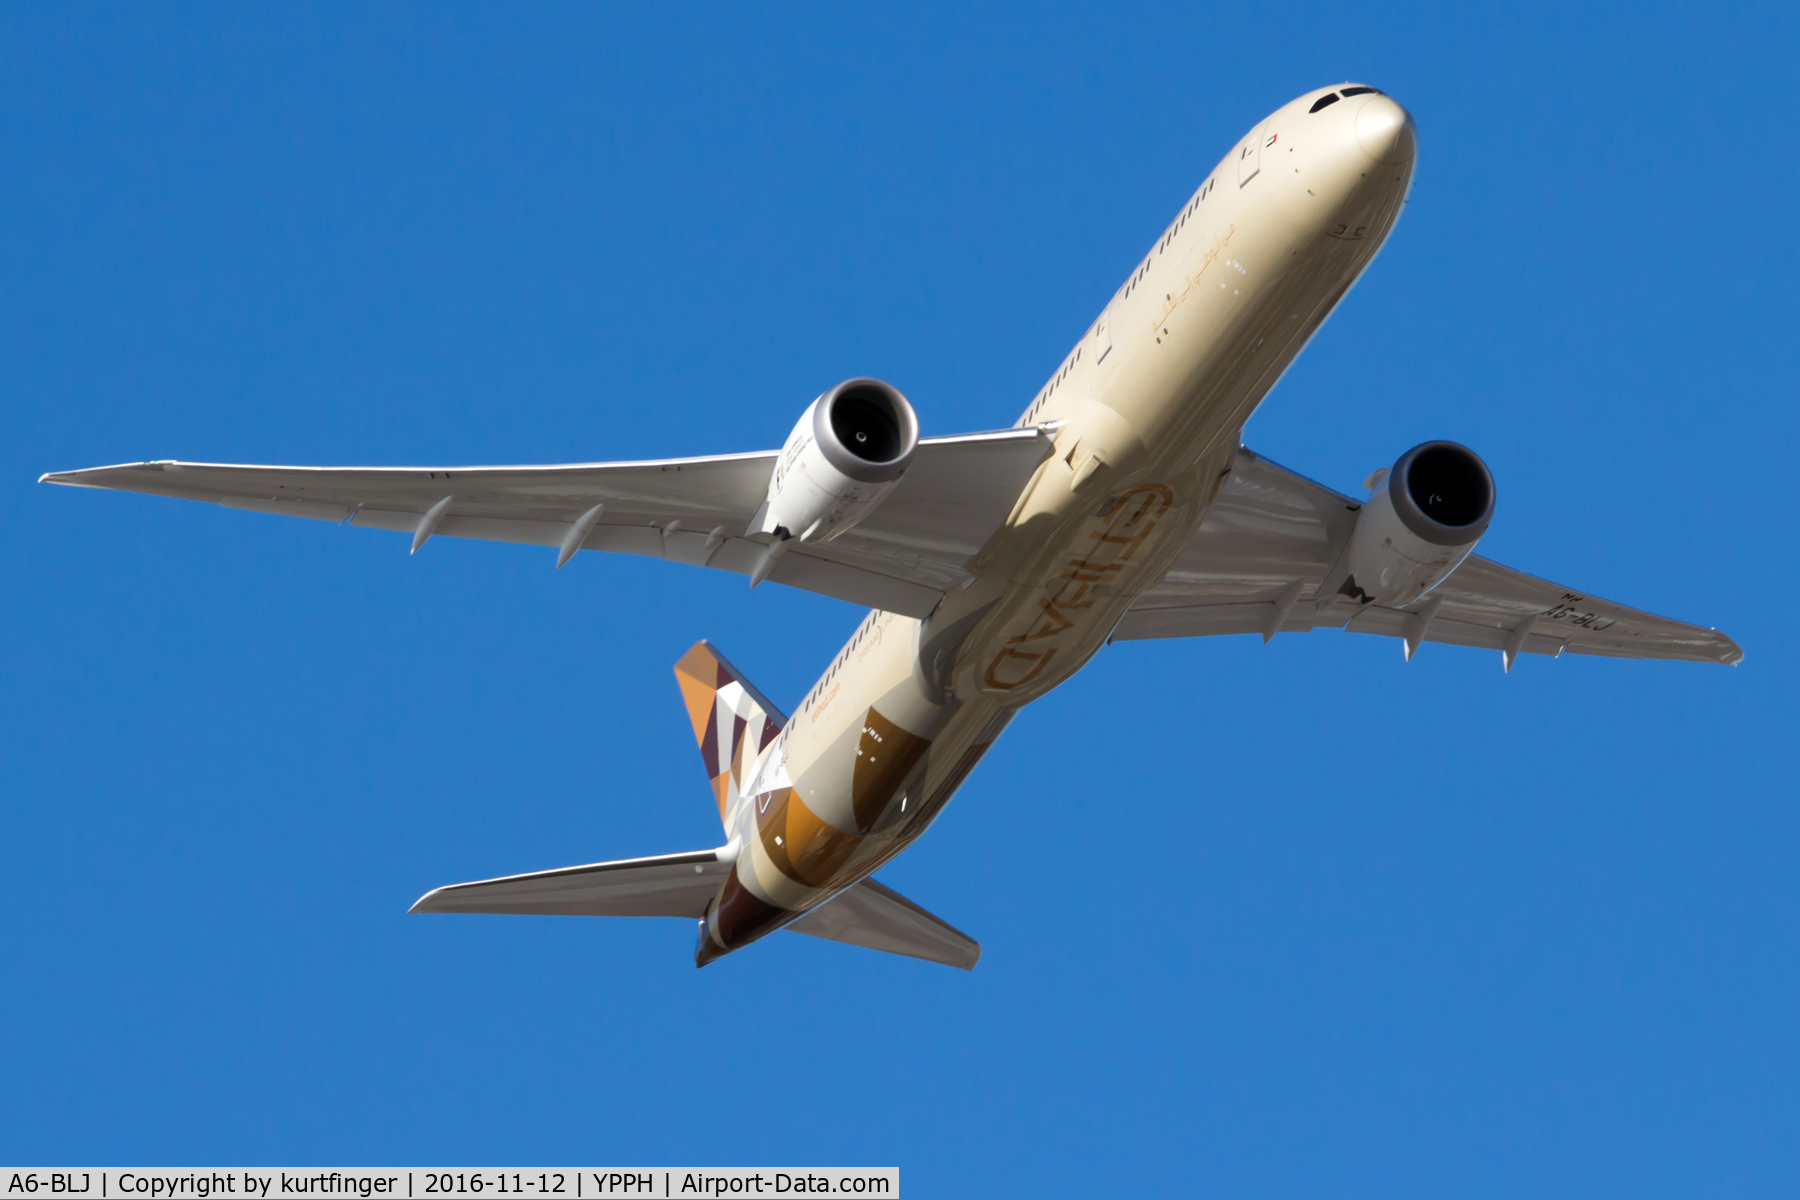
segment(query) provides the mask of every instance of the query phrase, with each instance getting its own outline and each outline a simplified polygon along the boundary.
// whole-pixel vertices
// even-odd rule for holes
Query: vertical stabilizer
[[[788,718],[738,673],[707,641],[697,642],[675,665],[674,669],[724,825],[763,748],[773,741]]]

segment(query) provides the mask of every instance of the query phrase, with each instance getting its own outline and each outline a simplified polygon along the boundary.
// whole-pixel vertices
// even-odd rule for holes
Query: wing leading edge
[[[414,550],[434,535],[559,548],[559,564],[578,548],[637,554],[750,575],[767,546],[743,533],[765,496],[776,451],[732,455],[622,463],[451,468],[346,468],[265,466],[157,461],[46,474],[39,482],[149,494],[412,534]],[[1050,451],[1050,434],[1040,426],[920,440],[912,465],[896,489],[868,518],[832,542],[807,544],[787,554],[768,578],[793,587],[911,616],[927,617],[945,590],[968,580],[966,565],[1007,517],[1024,486]]]
[[[514,915],[548,915],[701,917],[731,868],[733,859],[720,850],[701,851],[597,863],[445,886],[425,894],[408,911],[412,913],[468,913]]]
[[[1163,578],[1140,597],[1112,635],[1121,640],[1255,633],[1297,632],[1333,627],[1403,639],[1408,657],[1425,641],[1502,650],[1508,669],[1519,653],[1556,656],[1562,653],[1736,664],[1744,654],[1724,633],[1629,608],[1471,555],[1443,583],[1404,610],[1362,604],[1334,593],[1321,599],[1320,592],[1354,526],[1360,503],[1243,449],[1208,515]]]

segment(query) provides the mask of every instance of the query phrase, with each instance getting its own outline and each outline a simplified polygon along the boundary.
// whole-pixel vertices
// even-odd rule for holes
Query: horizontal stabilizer
[[[732,866],[722,850],[708,850],[584,865],[440,887],[426,894],[408,910],[414,913],[470,913],[546,915],[701,917]]]
[[[972,970],[981,954],[979,943],[899,894],[869,877],[786,927],[795,932]]]

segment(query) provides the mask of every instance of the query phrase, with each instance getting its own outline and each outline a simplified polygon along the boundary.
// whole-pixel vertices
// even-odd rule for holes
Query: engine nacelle
[[[1341,591],[1365,602],[1375,602],[1387,607],[1401,607],[1419,598],[1445,579],[1472,550],[1491,522],[1495,500],[1494,480],[1484,462],[1468,448],[1445,440],[1418,445],[1401,456],[1393,467],[1371,479],[1372,495],[1358,515],[1348,554],[1349,576]]]
[[[824,541],[839,535],[867,516],[900,480],[911,461],[918,442],[918,422],[912,406],[896,388],[875,379],[861,378],[843,382],[817,398],[801,417],[783,447],[769,483],[766,501],[747,533],[776,533],[779,540]]]

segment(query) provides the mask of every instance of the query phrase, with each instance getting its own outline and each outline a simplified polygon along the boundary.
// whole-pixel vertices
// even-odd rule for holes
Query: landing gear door
[[[1263,142],[1264,126],[1258,126],[1240,146],[1237,156],[1237,175],[1239,187],[1243,187],[1260,172],[1260,159]]]

